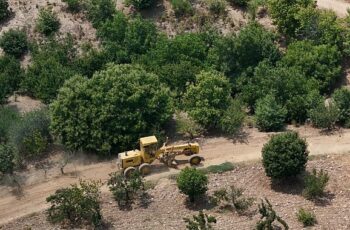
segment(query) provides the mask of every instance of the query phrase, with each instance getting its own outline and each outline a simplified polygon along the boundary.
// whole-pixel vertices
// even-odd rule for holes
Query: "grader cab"
[[[202,159],[198,154],[199,152],[199,143],[189,143],[185,144],[168,146],[165,144],[160,148],[158,148],[158,139],[154,136],[146,137],[140,138],[140,150],[133,150],[119,153],[119,160],[118,165],[123,171],[126,176],[137,170],[143,175],[147,175],[151,173],[152,169],[151,165],[153,161],[157,159],[168,166],[171,167],[177,165],[175,157],[179,155],[184,155],[189,156],[189,160],[188,160],[191,165],[199,165]]]

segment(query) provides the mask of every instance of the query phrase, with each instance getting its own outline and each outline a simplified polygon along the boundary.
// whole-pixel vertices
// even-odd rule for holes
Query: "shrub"
[[[74,149],[82,149],[96,152],[103,154],[129,149],[135,144],[140,136],[148,135],[161,128],[170,118],[173,112],[171,98],[168,89],[161,84],[157,76],[147,72],[138,66],[109,64],[105,70],[95,73],[91,79],[87,79],[80,76],[74,77],[68,80],[60,90],[57,98],[51,105],[52,129],[53,133],[69,148]]]
[[[243,123],[245,116],[245,112],[243,111],[241,103],[238,101],[232,101],[230,105],[221,118],[220,123],[221,130],[228,134],[233,135],[240,131],[243,125]]]
[[[17,58],[21,57],[27,50],[28,48],[28,43],[26,34],[24,31],[16,29],[10,29],[10,30],[4,33],[0,39],[0,46],[4,51],[7,54],[12,55]]]
[[[304,227],[312,226],[316,224],[317,222],[315,214],[306,210],[302,208],[300,208],[297,213],[297,217],[298,221],[302,223]]]
[[[197,122],[207,128],[217,127],[223,114],[225,111],[226,107],[231,101],[231,95],[230,84],[228,80],[225,76],[218,72],[212,71],[201,71],[196,77],[196,83],[189,86],[184,96],[184,100],[185,108],[189,115],[191,117]]]
[[[63,2],[67,3],[68,7],[68,11],[69,10],[72,12],[79,12],[81,7],[81,0],[63,0]]]
[[[12,145],[15,146],[19,155],[18,156],[19,160],[29,160],[41,157],[47,148],[51,138],[49,130],[50,120],[48,113],[46,109],[42,109],[24,114],[24,116],[13,126],[9,132],[10,138],[9,140]]]
[[[188,114],[181,113],[177,113],[176,116],[176,128],[177,132],[184,135],[189,137],[191,140],[195,137],[199,136],[205,131],[203,127],[196,122],[191,118],[186,115]]]
[[[184,218],[185,223],[187,223],[186,228],[186,229],[191,230],[208,230],[212,229],[212,223],[216,223],[216,218],[212,216],[206,214],[201,210],[198,215],[193,215],[193,220],[188,218]]]
[[[248,6],[248,2],[251,0],[228,0],[228,2],[236,6],[242,7],[246,7]]]
[[[11,94],[16,90],[18,89],[20,82],[21,81],[23,76],[23,72],[21,68],[20,62],[13,57],[9,56],[5,55],[7,56],[0,57],[0,105],[7,101],[6,100],[7,96]]]
[[[350,125],[350,90],[349,90],[346,88],[342,88],[335,90],[335,91],[332,96],[332,98],[339,111],[338,121],[343,125]]]
[[[280,133],[282,134],[273,135],[269,141],[263,146],[262,153],[263,161],[263,165],[265,169],[266,175],[274,179],[280,179],[292,176],[295,176],[305,170],[305,166],[307,162],[308,156],[307,145],[306,141],[299,137],[298,133],[293,132]]]
[[[321,101],[318,105],[318,106],[312,109],[310,109],[309,114],[312,123],[315,127],[330,130],[332,130],[334,127],[339,118],[339,110],[337,106],[333,101],[329,101],[328,105],[326,105],[324,101]]]
[[[264,202],[264,200],[261,201],[261,204],[259,204],[259,212],[261,216],[261,220],[258,221],[256,227],[257,230],[260,230],[273,229],[274,224],[273,224],[276,219],[284,228],[285,230],[289,229],[289,228],[286,222],[280,217],[277,214],[273,209],[271,204],[266,198]]]
[[[257,101],[256,109],[255,110],[256,124],[259,130],[262,131],[268,131],[266,132],[275,131],[279,131],[284,127],[284,123],[286,118],[287,112],[285,108],[278,104],[273,95],[267,95],[267,96]]]
[[[86,9],[87,17],[92,23],[95,28],[97,28],[104,22],[108,20],[113,18],[113,16],[116,12],[116,8],[115,3],[113,0],[84,0],[84,8]]]
[[[36,27],[38,31],[46,36],[49,36],[55,33],[59,30],[61,24],[56,14],[50,9],[41,9],[39,13],[39,18],[38,18],[36,23]]]
[[[11,14],[11,10],[9,8],[8,0],[0,0],[0,22],[1,22],[9,18]]]
[[[140,195],[140,193],[144,191],[145,190],[143,178],[141,177],[140,173],[136,172],[134,173],[129,177],[125,177],[123,174],[115,172],[115,173],[110,174],[110,177],[108,181],[109,190],[111,191],[115,200],[117,201],[119,208],[124,208],[130,206],[133,202],[135,198]]]
[[[247,198],[243,196],[244,189],[235,187],[236,186],[230,186],[230,189],[222,189],[214,191],[213,197],[212,198],[215,204],[218,204],[223,203],[223,204],[226,208],[227,206],[228,205],[239,213],[242,214],[246,211],[252,206],[254,199],[254,198],[249,197]]]
[[[126,0],[126,4],[128,5],[132,5],[133,6],[138,10],[139,10],[143,9],[148,8],[154,3],[154,0]]]
[[[223,0],[208,0],[209,8],[210,12],[216,15],[220,15],[225,14],[226,10],[226,2]]]
[[[314,199],[320,197],[324,194],[325,187],[326,187],[329,180],[329,176],[327,172],[324,172],[321,168],[321,170],[317,172],[317,170],[313,168],[312,173],[308,174],[304,177],[304,181],[305,187],[303,191],[303,195],[308,199]]]
[[[17,123],[20,117],[18,112],[14,109],[10,107],[2,107],[0,106],[0,145],[1,143],[5,143],[8,141],[9,135],[9,131],[12,126]]]
[[[5,174],[12,174],[15,165],[14,164],[14,151],[12,146],[4,144],[0,144],[0,173]]]
[[[94,181],[89,182],[80,180],[79,185],[75,184],[68,188],[58,189],[55,194],[51,195],[45,200],[51,204],[51,205],[47,212],[47,216],[49,221],[53,223],[68,223],[73,226],[80,226],[87,223],[92,225],[95,227],[100,226],[102,221],[102,217],[100,211],[100,206],[99,201],[100,195],[99,188],[101,183]]]
[[[182,170],[181,170],[181,171],[177,179],[177,184],[180,191],[189,197],[190,202],[194,202],[196,197],[200,196],[205,194],[207,190],[208,179],[206,175],[202,172],[197,170],[194,168],[188,168],[188,167]]]
[[[171,0],[172,7],[176,16],[178,17],[180,16],[191,15],[193,12],[193,8],[189,0]]]

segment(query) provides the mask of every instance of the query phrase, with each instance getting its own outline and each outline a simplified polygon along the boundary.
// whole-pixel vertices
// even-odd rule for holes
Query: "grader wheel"
[[[151,173],[151,165],[147,163],[144,163],[139,166],[139,171],[143,176],[148,175]]]
[[[191,165],[199,165],[202,159],[201,157],[197,155],[194,155],[190,157],[189,162]]]
[[[132,176],[130,175],[136,171],[136,168],[134,167],[129,167],[125,169],[124,172],[124,176],[128,178],[128,177]]]

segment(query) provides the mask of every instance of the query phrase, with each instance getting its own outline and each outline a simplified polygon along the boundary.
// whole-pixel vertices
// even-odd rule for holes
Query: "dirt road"
[[[46,179],[40,174],[27,175],[27,184],[23,188],[23,196],[18,196],[14,195],[10,188],[0,187],[0,225],[22,216],[30,214],[47,208],[45,198],[59,188],[78,182],[79,178],[88,179],[98,179],[105,181],[110,173],[116,170],[115,160],[103,162],[86,164],[80,163],[72,164],[67,166],[66,171],[68,176],[60,176],[58,167],[53,168],[49,173]],[[206,160],[202,163],[205,166],[222,163],[227,161],[232,162],[238,162],[261,159],[261,148],[268,139],[271,134],[261,133],[254,129],[249,129],[244,137],[239,141],[235,141],[221,137],[217,138],[208,138],[204,140],[203,139],[201,153]],[[330,135],[320,135],[319,131],[311,128],[302,128],[296,130],[306,139],[309,144],[309,150],[312,155],[325,154],[345,153],[350,152],[350,130],[346,130]],[[158,171],[151,175],[148,179],[156,179],[178,171],[175,169],[170,169],[157,165]],[[106,187],[102,190],[106,191]]]
[[[336,14],[340,17],[346,17],[347,13],[347,9],[350,8],[350,3],[346,2],[342,0],[317,0],[317,4],[319,8],[328,9],[330,9],[336,12]]]

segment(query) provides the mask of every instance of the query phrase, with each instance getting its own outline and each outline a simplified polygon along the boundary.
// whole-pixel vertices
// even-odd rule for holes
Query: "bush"
[[[38,18],[36,23],[36,27],[38,31],[46,36],[49,36],[55,33],[59,30],[61,24],[56,14],[50,9],[41,9],[39,13],[39,18]]]
[[[11,13],[12,13],[10,9],[9,8],[8,0],[0,0],[0,22],[2,22],[10,17]]]
[[[12,126],[17,123],[20,117],[18,112],[14,109],[10,107],[2,107],[0,106],[0,145],[1,143],[5,143],[8,141],[9,135],[9,131]]]
[[[216,127],[220,124],[220,120],[225,111],[227,107],[226,107],[231,101],[231,93],[230,84],[228,80],[225,76],[218,72],[212,71],[201,71],[196,77],[196,83],[189,86],[184,96],[184,100],[185,108],[189,115],[191,117],[197,122],[202,125],[206,128],[211,128]]]
[[[228,0],[228,2],[236,6],[243,7],[247,7],[250,0]]]
[[[20,82],[21,81],[23,76],[23,72],[21,68],[20,62],[13,57],[9,56],[5,55],[7,56],[0,57],[0,105],[7,101],[6,100],[7,96],[11,94],[16,90],[18,89]]]
[[[61,223],[63,224],[68,222],[71,226],[80,226],[87,223],[96,227],[100,226],[102,221],[102,217],[100,211],[100,206],[99,202],[100,196],[99,188],[101,183],[94,181],[88,182],[84,181],[80,181],[79,185],[75,184],[68,188],[58,189],[55,194],[51,195],[45,200],[51,204],[51,205],[47,212],[47,216],[49,221],[53,223]]]
[[[189,197],[190,202],[194,202],[196,197],[198,197],[205,194],[207,190],[208,179],[206,175],[203,173],[199,171],[194,168],[188,168],[188,167],[182,170],[181,170],[181,171],[177,179],[177,184],[180,191]]]
[[[252,206],[254,199],[254,198],[249,197],[247,198],[243,196],[244,189],[235,187],[236,186],[230,186],[230,189],[222,189],[214,191],[212,198],[212,199],[216,205],[217,204],[223,203],[224,207],[225,207],[229,206],[235,210],[240,214],[242,214],[246,211]]]
[[[336,106],[339,110],[339,112],[338,121],[343,125],[350,125],[350,90],[346,88],[342,88],[335,90],[335,91],[332,96],[332,98]]]
[[[21,30],[17,30],[11,29],[10,30],[4,33],[0,39],[0,46],[4,51],[7,54],[12,55],[17,58],[21,57],[27,50],[28,48],[28,44],[27,37],[25,32]]]
[[[199,136],[205,131],[203,127],[196,122],[185,114],[183,113],[177,113],[176,116],[176,128],[177,132],[184,135],[189,137],[191,140],[198,136]]]
[[[221,130],[226,133],[230,135],[234,135],[238,133],[241,129],[243,125],[243,122],[245,118],[245,113],[240,102],[235,100],[230,103],[230,105],[221,118],[220,123]]]
[[[189,0],[171,0],[172,7],[176,16],[178,17],[180,16],[191,15],[193,12],[193,8]]]
[[[16,148],[18,155],[18,160],[30,160],[41,157],[47,148],[51,140],[50,132],[49,131],[50,119],[48,113],[46,109],[42,109],[24,114],[24,116],[9,130],[10,134],[9,142]]]
[[[140,174],[141,173],[136,172],[134,173],[129,177],[125,177],[123,174],[115,172],[115,173],[110,174],[110,177],[108,181],[108,185],[109,189],[112,193],[115,200],[117,201],[119,208],[124,208],[129,206],[133,203],[134,199],[141,195],[139,194],[145,191],[145,185],[143,179]]]
[[[149,8],[154,2],[154,0],[126,0],[126,5],[131,5],[133,6],[138,10]]]
[[[79,12],[81,7],[81,0],[63,0],[63,2],[67,3],[68,7],[68,11],[69,10],[72,12]]]
[[[287,112],[286,109],[279,105],[275,99],[276,98],[272,95],[267,95],[267,96],[257,101],[256,109],[255,110],[256,124],[259,130],[268,132],[273,131],[279,131],[284,127],[284,123],[286,119]]]
[[[84,0],[84,8],[86,9],[87,17],[92,23],[95,28],[97,28],[104,22],[108,20],[113,18],[113,16],[116,12],[116,6],[114,1],[112,0]]]
[[[302,208],[300,208],[297,213],[297,217],[298,221],[302,223],[304,227],[312,226],[316,224],[317,222],[315,214],[306,210]]]
[[[170,119],[173,111],[171,98],[168,89],[161,84],[157,76],[147,72],[138,66],[109,64],[105,70],[95,73],[91,79],[87,79],[80,76],[74,77],[68,80],[60,90],[57,99],[51,104],[52,130],[68,148],[75,149],[82,149],[96,152],[103,154],[126,150],[134,146],[140,136],[149,135],[162,128],[165,123]]]
[[[303,195],[308,199],[314,199],[320,197],[325,194],[324,193],[325,187],[326,187],[329,180],[329,176],[327,172],[324,172],[321,168],[321,170],[317,172],[317,170],[313,168],[312,173],[308,174],[304,177],[304,181],[305,187],[303,191]]]
[[[193,220],[188,218],[184,218],[185,223],[187,223],[186,228],[188,230],[208,230],[212,229],[212,223],[216,223],[216,218],[212,216],[206,214],[201,210],[198,215],[193,215]]]
[[[258,221],[256,227],[257,230],[263,230],[270,229],[274,229],[274,227],[272,227],[276,224],[273,224],[276,219],[284,228],[285,230],[289,229],[289,228],[286,222],[280,217],[277,214],[273,209],[271,204],[266,198],[264,202],[264,200],[262,200],[260,205],[259,206],[259,212],[261,216],[261,220]]]
[[[14,163],[14,152],[13,147],[5,144],[0,144],[0,173],[5,174],[12,174],[14,169],[15,164]]]
[[[315,127],[330,130],[332,130],[334,127],[339,118],[339,114],[340,112],[337,106],[333,101],[329,101],[328,105],[326,105],[324,101],[321,101],[317,106],[309,111],[309,115],[312,123]]]
[[[226,10],[226,2],[223,0],[208,0],[209,8],[210,12],[216,15],[221,15],[225,14]]]
[[[266,175],[274,179],[280,179],[292,176],[295,176],[305,170],[305,166],[307,162],[308,158],[307,144],[305,140],[301,139],[297,132],[284,132],[286,133],[277,134],[272,136],[268,143],[264,145],[262,150],[263,166],[264,166]]]

